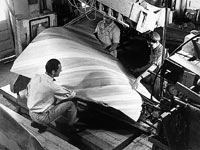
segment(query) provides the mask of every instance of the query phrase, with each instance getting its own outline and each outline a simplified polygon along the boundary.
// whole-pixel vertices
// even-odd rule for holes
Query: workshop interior
[[[132,150],[200,150],[200,39],[200,0],[0,0],[0,11],[0,149],[5,150]],[[58,59],[62,67],[56,78],[52,78],[52,82],[64,88],[75,92],[77,112],[79,119],[77,123],[78,129],[71,131],[65,123],[59,123],[55,120],[47,124],[36,123],[33,119],[28,102],[28,89],[35,75],[45,74],[45,66],[49,59]],[[106,29],[105,34],[110,40],[111,45],[107,46],[102,40],[101,33],[96,33],[100,22],[104,24],[98,30]],[[154,60],[158,59],[156,48],[152,49],[148,44],[157,42],[162,46],[159,55],[159,64]],[[149,69],[140,72],[139,69],[149,64],[157,68],[153,71]],[[152,41],[148,38],[151,33],[157,33]],[[111,20],[113,27],[106,24],[106,18]],[[117,55],[112,54],[115,43]],[[63,115],[59,118],[64,122],[67,118]],[[40,87],[39,83],[35,88],[35,92]],[[119,41],[113,40],[118,35]],[[42,90],[35,95],[41,94]],[[149,74],[144,77],[144,73]]]

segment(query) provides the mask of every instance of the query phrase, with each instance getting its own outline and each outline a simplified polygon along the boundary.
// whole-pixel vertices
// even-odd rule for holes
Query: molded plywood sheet
[[[141,110],[142,98],[137,91],[133,89],[130,83],[136,78],[132,77],[131,81],[129,76],[118,60],[117,60],[107,52],[105,52],[100,44],[93,34],[94,28],[93,29],[95,23],[90,21],[88,26],[81,22],[65,27],[56,27],[47,29],[41,33],[35,38],[15,61],[12,67],[11,71],[30,78],[37,74],[41,74],[45,72],[44,66],[49,59],[56,58],[60,60],[62,65],[62,71],[60,75],[56,80],[57,84],[74,89],[77,93],[77,96],[87,101],[90,101],[107,106],[112,107],[119,110],[127,116],[134,120],[138,120]]]

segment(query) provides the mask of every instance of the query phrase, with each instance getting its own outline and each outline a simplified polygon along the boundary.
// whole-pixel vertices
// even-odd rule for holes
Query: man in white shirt
[[[112,55],[115,57],[117,57],[117,47],[120,41],[120,30],[118,26],[116,25],[112,19],[105,15],[104,16],[103,20],[98,23],[95,30],[94,34],[96,37],[107,51]]]
[[[77,108],[75,103],[76,103],[73,98],[75,97],[76,93],[73,91],[61,86],[54,83],[54,77],[58,77],[62,69],[60,61],[56,59],[50,59],[46,64],[45,69],[46,67],[46,73],[41,75],[37,75],[33,78],[31,80],[27,87],[27,105],[29,109],[29,113],[33,121],[34,121],[40,124],[45,125],[50,123],[58,119],[63,115],[66,119],[66,123],[70,126],[71,126],[78,121],[77,116]]]

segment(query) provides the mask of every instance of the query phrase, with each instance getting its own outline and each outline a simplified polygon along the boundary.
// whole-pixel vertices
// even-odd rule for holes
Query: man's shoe
[[[83,123],[78,121],[79,122],[77,122],[71,126],[67,125],[69,124],[64,123],[56,122],[56,127],[60,133],[69,134],[71,134],[83,131],[84,130],[87,128],[87,124]]]
[[[86,123],[81,122],[77,122],[71,127],[73,127],[72,131],[73,130],[76,132],[80,132],[86,129],[88,126]]]
[[[36,122],[32,121],[34,122],[31,122],[31,126],[38,129],[38,132],[41,133],[45,132],[47,128],[47,126],[45,126]]]

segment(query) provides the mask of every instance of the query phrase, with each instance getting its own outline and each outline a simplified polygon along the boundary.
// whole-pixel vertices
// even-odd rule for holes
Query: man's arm
[[[135,89],[137,89],[140,82],[143,78],[147,77],[150,73],[151,72],[153,72],[157,67],[158,66],[154,64],[152,65],[143,73],[139,76],[137,78],[134,82],[133,87]]]
[[[54,84],[54,95],[56,99],[61,100],[71,99],[75,97],[76,94],[75,91],[68,89],[62,86],[60,86],[56,84]]]
[[[113,32],[112,35],[112,44],[110,48],[109,49],[110,53],[111,52],[114,50],[116,50],[120,41],[120,33],[121,35],[120,30],[117,26],[115,26],[112,32]]]
[[[148,69],[151,65],[152,64],[148,64],[139,68],[137,68],[133,70],[132,71],[133,74],[140,74]]]
[[[111,53],[112,51],[117,49],[118,43],[113,43],[109,49],[108,49]]]
[[[147,64],[148,68],[146,68],[146,70],[142,75],[143,78],[147,77],[150,73],[151,72],[153,72],[157,67],[161,67],[162,63],[161,65],[162,61],[161,63],[162,59],[162,52],[166,53],[165,50],[163,52],[163,48],[161,45],[160,47],[161,44],[158,46],[160,46],[159,49],[158,49],[155,60],[151,62],[149,62],[148,66]]]
[[[152,65],[143,73],[139,76],[140,80],[148,76],[149,74],[150,76],[150,72],[153,72],[157,67],[158,66],[154,64]]]
[[[147,69],[146,70],[146,71],[139,76],[136,80],[134,84],[136,85],[133,87],[137,88],[138,85],[141,80],[142,79],[146,77],[151,73],[149,72],[153,72],[157,67],[161,67],[162,63],[161,65],[162,55],[162,53],[163,47],[160,47],[160,48],[157,53],[157,58],[153,61],[151,66]]]

